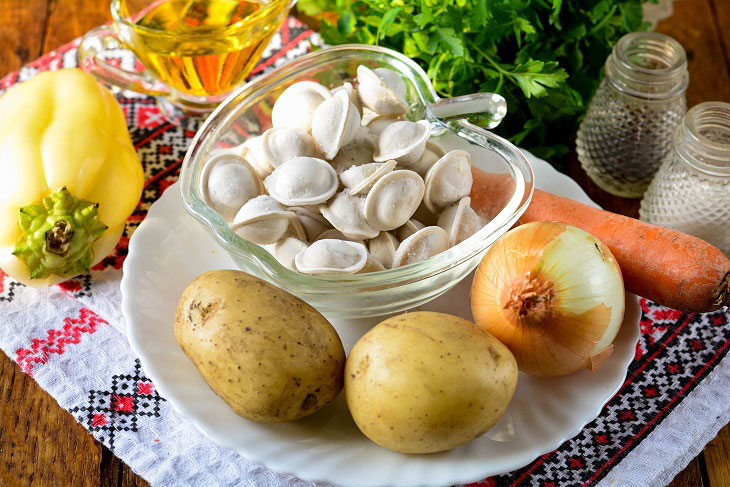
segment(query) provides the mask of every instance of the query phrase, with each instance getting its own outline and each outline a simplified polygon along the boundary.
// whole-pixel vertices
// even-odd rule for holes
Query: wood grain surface
[[[85,486],[142,486],[148,484],[98,442],[11,360],[0,352],[0,487],[62,485]],[[108,0],[3,0],[0,4],[0,76],[110,20]],[[711,100],[730,101],[730,0],[680,0],[675,3],[673,17],[659,24],[656,30],[675,37],[687,50],[691,82],[687,94],[688,106]],[[712,442],[672,482],[672,487],[730,487],[730,426],[726,426]],[[627,215],[637,215],[639,200],[627,200],[611,196],[597,188],[585,174],[573,157],[567,165],[567,173],[579,182],[592,199],[604,207]]]

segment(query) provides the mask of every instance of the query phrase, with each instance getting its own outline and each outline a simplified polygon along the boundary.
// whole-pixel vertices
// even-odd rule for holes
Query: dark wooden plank
[[[130,486],[147,484],[98,443],[8,358],[0,353],[0,441],[0,485],[48,485],[52,484]],[[23,64],[111,19],[107,0],[4,0],[0,15],[0,75],[18,68]],[[686,0],[675,4],[675,16],[659,25],[658,30],[677,38],[688,51],[692,81],[687,95],[690,106],[699,102],[713,99],[730,101],[730,86],[727,70],[718,69],[719,59],[726,59],[730,38],[730,3],[725,0]],[[727,426],[706,449],[707,476],[711,487],[730,487],[730,430]],[[612,197],[591,186],[584,174],[573,163],[568,171],[600,205],[625,214],[635,215],[638,201]],[[673,486],[702,485],[702,458],[697,458],[675,480]]]
[[[59,0],[52,3],[49,10],[49,21],[43,47],[43,52],[47,52],[73,40],[77,37],[83,36],[87,32],[93,28],[106,23],[112,20],[109,4],[109,0]]]
[[[698,457],[694,458],[684,470],[677,475],[670,485],[670,487],[715,487],[713,484],[707,485],[704,480],[702,473],[702,453]]]
[[[24,485],[54,485],[60,482],[76,485],[96,485],[101,447],[83,428],[28,376],[4,354],[0,353],[0,419],[0,482],[7,486]],[[44,0],[5,0],[0,11],[0,76],[19,68],[24,64],[40,56],[44,51],[43,43],[49,12],[49,3]]]
[[[115,487],[125,478],[133,478],[123,485],[146,485],[119,460],[107,465],[102,464],[102,453],[111,458],[116,458],[99,443],[30,378],[0,352],[0,418],[0,485],[99,485],[101,481],[101,467],[109,467],[108,477],[113,477]],[[0,11],[0,76],[83,34],[92,28],[111,19],[108,0],[79,1],[75,0],[42,1],[38,0],[5,0]]]
[[[110,451],[104,447],[102,453],[101,467],[100,469],[101,475],[99,487],[145,487],[149,485],[146,481],[134,473],[132,470]]]
[[[42,52],[43,36],[47,18],[47,0],[3,0],[0,10],[0,75],[16,70],[24,64],[38,57]]]
[[[0,477],[6,485],[56,485],[60,482],[66,485],[90,486],[99,485],[98,476],[101,453],[101,445],[67,412],[58,406],[55,400],[38,386],[36,382],[0,351],[0,439]]]
[[[688,107],[707,101],[730,101],[730,70],[725,60],[725,50],[720,41],[721,36],[716,29],[717,24],[714,19],[714,10],[710,0],[692,0],[674,2],[674,15],[658,24],[656,30],[671,36],[684,46],[687,53],[690,82],[687,92]],[[718,0],[714,5],[724,5],[724,9],[730,10],[730,2],[726,0]],[[725,23],[726,31],[730,23]]]
[[[730,425],[727,425],[720,431],[715,439],[707,445],[704,451],[704,455],[709,483],[711,487],[730,487]]]
[[[102,454],[100,468],[100,480],[99,487],[119,487],[119,483],[121,470],[121,462],[111,451],[104,447],[102,450]]]
[[[713,12],[713,19],[723,50],[724,55],[727,68],[730,72],[730,3],[726,0],[710,0],[710,5]],[[723,100],[730,102],[730,99]]]

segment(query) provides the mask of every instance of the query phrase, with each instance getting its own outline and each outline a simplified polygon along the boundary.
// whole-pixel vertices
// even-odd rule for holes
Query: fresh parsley
[[[615,42],[627,32],[643,29],[641,0],[307,0],[299,0],[298,7],[305,14],[320,20],[320,31],[325,41],[330,44],[353,43],[377,44],[398,50],[415,60],[426,70],[438,93],[444,96],[455,96],[476,92],[498,92],[507,99],[509,112],[497,133],[547,159],[567,154],[567,146],[602,76],[602,67]]]

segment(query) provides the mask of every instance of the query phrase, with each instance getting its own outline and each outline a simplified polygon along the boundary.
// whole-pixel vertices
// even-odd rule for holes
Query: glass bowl
[[[313,52],[241,87],[227,98],[208,118],[194,138],[184,160],[180,176],[182,198],[186,209],[230,255],[240,269],[263,279],[303,299],[330,318],[359,318],[400,312],[425,303],[446,292],[474,269],[489,246],[512,226],[528,206],[534,189],[532,168],[518,148],[507,141],[458,117],[458,113],[476,113],[483,109],[484,94],[460,97],[460,101],[442,100],[437,96],[425,72],[414,62],[400,53],[380,47],[363,45],[342,45]],[[292,83],[311,79],[331,88],[356,77],[356,68],[360,63],[372,68],[387,67],[400,72],[407,86],[408,120],[426,119],[432,124],[432,139],[446,151],[457,148],[471,152],[473,165],[482,172],[501,174],[512,180],[513,191],[496,204],[487,224],[471,237],[444,252],[419,263],[373,273],[346,275],[306,275],[286,269],[265,249],[234,234],[224,219],[204,202],[199,191],[199,180],[203,163],[215,154],[226,152],[238,152],[238,147],[247,139],[262,133],[271,126],[271,110],[276,98]],[[436,117],[435,112],[448,117],[448,122]]]

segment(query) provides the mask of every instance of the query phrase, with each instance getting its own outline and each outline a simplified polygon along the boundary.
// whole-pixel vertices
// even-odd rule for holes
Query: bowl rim
[[[287,285],[287,290],[296,294],[321,295],[352,292],[375,291],[424,280],[455,268],[486,250],[497,237],[507,231],[527,209],[534,191],[534,174],[528,159],[516,146],[501,137],[466,121],[442,122],[430,112],[429,105],[439,99],[426,73],[413,60],[398,52],[383,47],[360,44],[343,44],[313,51],[243,85],[230,94],[210,115],[196,132],[183,160],[180,176],[180,190],[185,210],[206,228],[226,251],[261,271],[267,279]],[[498,153],[510,171],[515,184],[515,191],[500,212],[476,233],[461,243],[426,260],[404,266],[371,273],[343,275],[310,275],[297,272],[284,267],[262,246],[243,239],[234,234],[224,219],[205,203],[200,196],[196,174],[203,162],[201,155],[209,152],[212,140],[241,113],[235,109],[260,96],[260,88],[277,83],[278,79],[300,69],[315,65],[321,57],[348,54],[354,58],[358,53],[364,56],[380,55],[392,58],[410,69],[411,73],[399,72],[416,86],[415,92],[424,108],[425,119],[481,147]],[[509,152],[514,161],[500,152],[500,147]],[[215,149],[220,153],[225,150]]]

